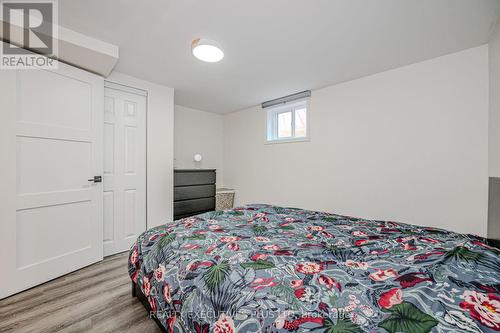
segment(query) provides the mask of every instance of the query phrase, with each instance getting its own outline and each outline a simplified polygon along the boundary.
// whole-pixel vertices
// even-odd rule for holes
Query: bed
[[[319,212],[265,205],[250,205],[225,211],[217,211],[179,220],[147,231],[140,236],[130,251],[128,267],[134,293],[142,300],[164,332],[324,332],[335,333],[376,332],[500,332],[500,252],[473,236],[459,234],[439,229],[385,221],[368,220]]]

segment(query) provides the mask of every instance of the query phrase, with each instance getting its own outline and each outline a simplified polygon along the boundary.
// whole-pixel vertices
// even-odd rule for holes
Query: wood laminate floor
[[[131,296],[131,281],[127,272],[127,253],[122,253],[106,258],[100,262],[46,283],[2,300],[0,300],[0,332],[137,332],[160,332],[155,322],[148,317],[148,313],[137,298]]]

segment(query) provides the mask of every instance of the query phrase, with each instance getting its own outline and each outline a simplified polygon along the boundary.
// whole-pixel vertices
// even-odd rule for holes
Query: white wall
[[[264,145],[265,129],[265,112],[256,107],[226,115],[224,119],[225,146],[224,155],[224,185],[236,188],[236,204],[259,202],[321,210],[369,218],[387,219],[422,225],[430,225],[458,231],[485,235],[487,223],[488,156],[488,46],[483,46],[314,91],[310,102],[311,142]]]
[[[489,77],[490,81],[489,110],[489,177],[500,177],[500,17],[489,41]],[[500,242],[500,218],[498,205],[499,205],[498,189],[494,184],[498,184],[498,180],[492,179],[490,191],[491,195],[488,230],[488,238],[494,239]]]
[[[500,177],[500,20],[497,24],[489,43],[489,57],[490,79],[490,95],[489,134],[489,177]]]
[[[152,83],[116,72],[114,72],[105,80],[130,86],[148,91],[147,104],[148,111],[147,118],[147,224],[148,228],[167,223],[168,221],[172,221],[173,215],[173,182],[174,136],[174,90],[168,87]]]
[[[223,134],[223,119],[222,115],[193,109],[177,105],[175,105],[175,138],[174,140],[175,168],[213,168],[217,169],[217,186],[222,188],[223,180],[223,145],[224,141]],[[200,163],[194,162],[193,157],[197,153],[202,155],[203,159]]]

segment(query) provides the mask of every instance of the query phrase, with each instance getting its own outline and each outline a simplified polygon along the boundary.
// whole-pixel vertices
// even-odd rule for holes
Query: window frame
[[[305,99],[302,99],[266,108],[266,128],[265,139],[267,144],[282,143],[299,142],[310,141],[310,115],[309,98]],[[291,136],[280,138],[278,136],[278,114],[291,112],[292,116],[291,127]],[[306,136],[295,137],[295,123],[296,111],[304,108],[306,109]]]

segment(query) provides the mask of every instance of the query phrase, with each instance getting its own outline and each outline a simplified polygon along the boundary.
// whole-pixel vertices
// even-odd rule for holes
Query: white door
[[[0,86],[2,97],[0,131],[3,135],[1,148],[3,181],[0,214],[1,219],[0,236],[0,255],[2,259],[0,279],[0,299],[7,296],[101,260],[103,256],[102,243],[102,184],[87,181],[95,176],[102,175],[103,93],[103,78],[61,63],[58,70],[2,70],[0,74]]]
[[[104,184],[104,256],[128,250],[139,234],[146,230],[146,92],[140,90],[106,82],[104,105],[104,172],[103,176]]]

